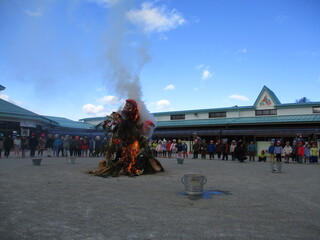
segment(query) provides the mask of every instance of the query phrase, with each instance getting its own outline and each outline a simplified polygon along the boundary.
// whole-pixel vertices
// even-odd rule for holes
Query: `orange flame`
[[[129,164],[126,170],[126,172],[130,173],[131,174],[139,174],[140,172],[140,170],[135,167],[138,167],[134,165],[136,165],[136,158],[140,150],[139,140],[135,140],[133,143],[128,146],[123,148],[122,151],[122,160],[128,162]]]

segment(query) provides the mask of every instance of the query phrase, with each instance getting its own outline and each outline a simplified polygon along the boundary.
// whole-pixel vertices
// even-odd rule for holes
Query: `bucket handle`
[[[203,175],[204,179],[203,185],[205,185],[206,181],[207,183],[207,178],[204,176]]]
[[[203,175],[204,179],[203,185],[205,185],[207,181],[207,178],[204,176]],[[181,177],[181,182],[185,185],[184,179],[185,178]]]

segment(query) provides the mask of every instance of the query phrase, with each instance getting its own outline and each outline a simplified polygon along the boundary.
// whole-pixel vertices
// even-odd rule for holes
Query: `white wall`
[[[277,109],[277,115],[295,115],[300,114],[298,115],[307,114],[312,114],[313,112],[312,107],[307,107],[301,108],[301,107],[299,108],[292,108],[282,109],[284,108]]]

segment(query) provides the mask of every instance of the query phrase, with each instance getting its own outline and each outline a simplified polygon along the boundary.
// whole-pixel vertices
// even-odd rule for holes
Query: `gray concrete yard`
[[[269,163],[257,162],[238,163],[230,161],[212,160],[199,160],[186,159],[184,164],[178,164],[176,159],[159,159],[167,172],[151,175],[144,175],[137,177],[100,178],[87,174],[87,171],[97,168],[100,158],[77,158],[75,164],[68,164],[66,158],[50,158],[44,157],[40,166],[33,166],[31,158],[0,158],[0,239],[4,240],[43,239],[94,240],[115,239],[173,239],[193,240],[200,239],[293,239],[320,239],[320,165],[309,165],[289,164],[283,165],[283,173],[271,173]],[[211,199],[183,195],[185,189],[180,178],[189,173],[200,173],[208,179],[204,187],[204,191],[215,190],[229,194],[221,195],[213,195]]]

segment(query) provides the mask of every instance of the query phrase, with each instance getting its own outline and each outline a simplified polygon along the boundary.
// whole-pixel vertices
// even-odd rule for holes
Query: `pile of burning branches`
[[[103,177],[124,175],[135,176],[165,171],[158,160],[153,157],[151,146],[148,140],[151,135],[155,125],[152,121],[148,120],[142,122],[139,116],[139,112],[137,102],[132,99],[127,99],[124,107],[121,111],[112,113],[102,125],[111,136],[109,139],[107,144],[104,149],[106,160],[99,161],[99,169],[89,172],[95,175]]]

